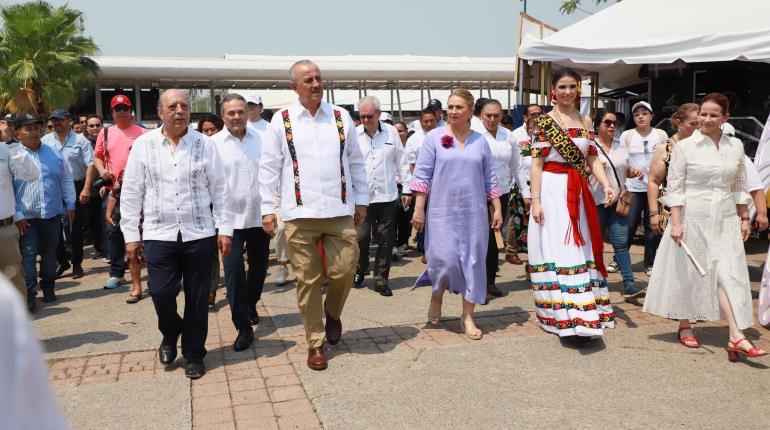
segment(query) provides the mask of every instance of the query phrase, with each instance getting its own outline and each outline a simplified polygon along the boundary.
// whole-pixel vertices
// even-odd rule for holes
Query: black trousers
[[[376,228],[378,247],[375,257],[374,276],[376,284],[387,284],[392,257],[392,250],[395,237],[395,230],[397,211],[402,210],[399,199],[391,202],[377,203],[370,203],[365,222],[357,228],[358,238],[358,244],[360,251],[356,274],[363,276],[368,267],[369,261],[369,249],[371,241],[371,229]]]
[[[251,327],[250,317],[256,314],[256,305],[261,296],[267,271],[269,256],[269,248],[270,238],[260,226],[254,228],[234,230],[232,240],[232,250],[230,254],[224,261],[225,283],[227,290],[227,296],[231,311],[232,321],[236,329],[240,330]],[[245,269],[243,253],[244,245],[247,247],[248,271]]]
[[[499,250],[494,235],[494,231],[490,227],[489,232],[488,248],[486,258],[486,272],[487,284],[494,284],[497,270],[499,266]],[[510,196],[510,192],[500,196],[500,200],[502,211],[503,219],[504,223],[508,209],[508,204]]]
[[[61,265],[67,265],[69,260],[65,246],[65,232],[67,240],[71,247],[71,260],[72,264],[80,265],[83,260],[83,229],[87,221],[87,205],[82,205],[79,200],[79,196],[83,189],[85,180],[74,181],[76,196],[75,217],[73,222],[67,221],[63,223],[59,243],[56,250],[57,258],[57,262]]]
[[[95,250],[100,253],[107,255],[105,239],[106,235],[106,229],[102,204],[102,197],[99,196],[98,193],[93,193],[89,201],[86,205],[87,218],[87,228]]]
[[[405,211],[399,199],[397,203],[398,208],[397,212],[396,231],[396,239],[395,246],[399,247],[404,246],[408,246],[408,242],[412,231],[411,220],[414,212],[415,202],[413,198],[409,206]],[[399,192],[399,196],[401,196],[402,186],[398,184]]]
[[[163,336],[164,343],[172,343],[181,332],[182,354],[188,361],[201,361],[206,353],[205,345],[208,325],[208,298],[210,287],[210,275],[212,254],[216,252],[216,241],[215,236],[182,243],[180,232],[176,241],[145,240],[144,245],[148,276],[148,291],[152,298],[158,320],[158,327]],[[180,291],[180,279],[184,293],[185,301],[183,318],[177,312],[177,297]]]

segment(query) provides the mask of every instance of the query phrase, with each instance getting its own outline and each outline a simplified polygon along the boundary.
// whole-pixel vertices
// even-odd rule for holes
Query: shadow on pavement
[[[124,334],[113,331],[95,331],[85,333],[49,338],[42,341],[44,348],[47,353],[51,353],[63,351],[81,346],[87,344],[102,344],[112,342],[125,340],[129,337]]]
[[[284,353],[297,343],[293,341],[284,339],[255,339],[252,347],[243,351],[236,352],[232,349],[232,345],[223,345],[217,348],[209,350],[204,360],[205,367],[209,370],[213,370],[226,364],[231,365],[243,362],[253,362],[255,359],[273,357]]]

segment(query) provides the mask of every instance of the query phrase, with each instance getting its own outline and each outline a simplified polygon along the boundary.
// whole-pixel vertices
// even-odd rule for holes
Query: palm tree
[[[67,107],[73,104],[83,93],[89,78],[97,76],[99,70],[97,65],[90,57],[98,52],[98,47],[88,38],[81,36],[79,26],[82,12],[64,7],[54,8],[46,1],[36,1],[0,7],[0,17],[3,23],[0,33],[0,111],[20,112],[45,113],[51,108]]]

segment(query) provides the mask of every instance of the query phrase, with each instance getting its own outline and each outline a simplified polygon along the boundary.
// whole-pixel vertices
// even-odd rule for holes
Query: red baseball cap
[[[113,109],[117,106],[120,105],[124,105],[129,107],[133,106],[131,101],[127,96],[119,94],[120,95],[115,95],[111,100],[110,104],[110,108]]]

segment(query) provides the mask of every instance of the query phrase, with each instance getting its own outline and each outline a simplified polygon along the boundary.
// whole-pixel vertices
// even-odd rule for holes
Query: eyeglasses
[[[602,120],[602,124],[603,124],[607,127],[616,126],[616,122],[611,120]]]
[[[118,105],[114,107],[113,110],[117,112],[126,112],[130,111],[130,108],[128,106],[124,105]]]
[[[371,115],[360,115],[360,119],[364,120],[369,119],[375,118],[375,115],[373,114]]]

